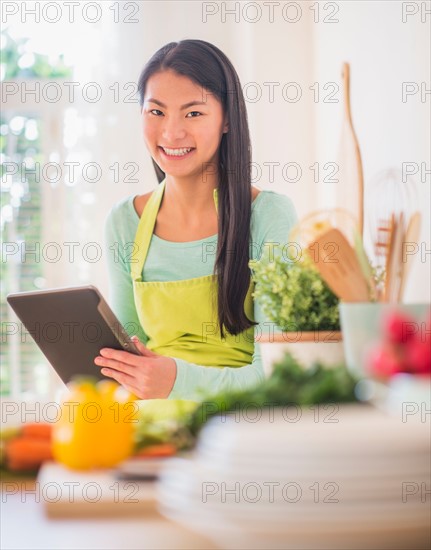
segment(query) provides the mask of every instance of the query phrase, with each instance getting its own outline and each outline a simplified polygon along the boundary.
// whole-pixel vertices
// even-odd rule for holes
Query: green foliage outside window
[[[2,257],[0,264],[1,283],[0,298],[0,310],[2,321],[2,330],[12,330],[6,324],[9,316],[6,296],[9,292],[35,290],[39,288],[38,281],[43,280],[43,265],[38,257],[28,254],[23,261],[22,254],[28,244],[28,250],[34,249],[35,243],[41,243],[42,233],[42,179],[39,180],[31,169],[37,163],[42,166],[47,154],[41,147],[41,136],[43,121],[36,105],[33,113],[9,111],[6,102],[0,122],[1,190],[0,197]],[[50,64],[48,56],[26,50],[27,38],[13,39],[6,28],[2,33],[1,66],[3,80],[8,81],[15,79],[51,79],[72,77],[72,67],[65,67],[63,56],[59,57],[55,63]],[[37,364],[47,362],[29,335],[19,338],[19,367],[22,384],[21,391],[33,391],[32,382],[36,375],[35,370]],[[0,359],[1,363],[0,374],[1,396],[10,395],[10,370],[15,361],[12,357],[11,339],[3,333]],[[14,163],[18,170],[15,174],[7,176],[6,163]],[[16,257],[9,254],[14,246],[17,251]],[[22,62],[24,54],[27,58]]]

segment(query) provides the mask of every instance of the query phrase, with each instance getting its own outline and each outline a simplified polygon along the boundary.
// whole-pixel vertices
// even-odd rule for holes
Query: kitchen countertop
[[[0,547],[4,550],[51,549],[66,550],[91,550],[95,549],[106,550],[130,549],[153,550],[176,550],[185,549],[213,550],[217,548],[212,542],[172,521],[167,520],[155,510],[142,513],[142,517],[126,518],[83,518],[51,519],[46,516],[42,502],[37,502],[38,491],[35,480],[24,481],[20,479],[16,481],[10,480],[2,481],[2,498],[0,507],[1,527]]]

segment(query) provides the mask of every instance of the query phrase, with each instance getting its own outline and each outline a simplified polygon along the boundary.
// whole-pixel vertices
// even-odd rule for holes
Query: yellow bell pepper
[[[109,380],[97,382],[87,379],[83,379],[72,382],[68,385],[70,392],[62,403],[61,410],[61,416],[54,426],[52,444],[53,457],[60,463],[72,469],[83,470],[95,468],[108,468],[114,466],[131,455],[134,449],[134,438],[137,421],[138,406],[132,399],[131,394],[127,394],[122,398],[120,394],[125,390],[115,382]]]

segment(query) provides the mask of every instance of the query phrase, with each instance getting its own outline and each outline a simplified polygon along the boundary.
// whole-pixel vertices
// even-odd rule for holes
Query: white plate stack
[[[162,513],[210,537],[222,548],[278,549],[331,549],[428,548],[430,544],[430,414],[397,419],[367,405],[331,405],[304,408],[292,407],[259,409],[251,405],[246,411],[213,418],[202,431],[194,458],[173,460],[163,471],[158,488],[158,497]]]

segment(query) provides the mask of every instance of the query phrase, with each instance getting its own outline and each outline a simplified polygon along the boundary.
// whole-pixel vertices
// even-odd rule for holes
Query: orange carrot
[[[45,439],[30,437],[25,437],[21,436],[13,439],[7,442],[5,449],[8,469],[16,471],[37,469],[45,460],[52,460],[51,442]]]
[[[135,453],[134,457],[144,458],[163,457],[175,455],[178,449],[173,445],[169,443],[165,443],[163,444],[151,445],[144,448]]]
[[[21,428],[21,432],[22,436],[27,437],[39,439],[43,439],[50,440],[52,433],[52,425],[48,423],[30,423],[24,424]]]

